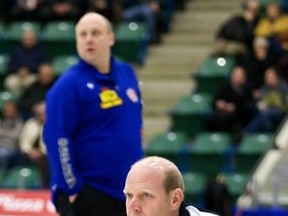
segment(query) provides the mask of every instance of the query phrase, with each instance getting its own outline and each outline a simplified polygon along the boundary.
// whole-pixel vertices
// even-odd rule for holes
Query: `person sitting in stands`
[[[6,101],[3,106],[2,111],[2,116],[0,120],[0,169],[4,171],[5,173],[14,163],[15,165],[18,163],[17,158],[19,154],[18,153],[18,139],[23,126],[23,121],[18,113],[17,105],[15,102],[11,101]]]
[[[264,79],[264,83],[260,89],[254,93],[254,97],[258,102],[258,108],[259,112],[249,123],[245,129],[245,132],[251,133],[252,132],[275,132],[277,128],[280,124],[287,112],[288,108],[288,83],[279,76],[277,68],[273,67],[269,67],[265,72]]]
[[[6,89],[12,92],[18,94],[22,94],[23,90],[33,83],[36,79],[36,74],[38,70],[40,65],[44,63],[49,62],[49,59],[47,54],[43,47],[38,42],[36,32],[31,29],[29,30],[24,30],[22,36],[22,42],[12,51],[10,55],[10,59],[8,63],[8,74],[4,81],[4,85]]]
[[[254,28],[257,24],[259,19],[260,9],[260,3],[256,0],[250,0],[245,3],[243,9],[242,14],[234,16],[221,25],[216,34],[213,47],[210,55],[218,56],[219,55],[236,55],[243,54],[246,50],[252,51],[252,43],[254,36]]]
[[[26,89],[25,89],[18,102],[18,104],[19,110],[24,120],[26,120],[34,115],[32,108],[33,108],[33,105],[40,101],[44,101],[47,92],[54,83],[55,79],[56,81],[54,70],[51,64],[44,64],[39,67],[39,70],[37,76],[37,80],[33,83]]]
[[[33,106],[34,116],[29,119],[25,122],[19,138],[19,145],[20,149],[24,156],[24,162],[22,163],[35,164],[38,168],[40,173],[41,181],[41,188],[49,188],[49,180],[50,176],[47,157],[46,154],[46,150],[45,146],[43,142],[42,135],[43,125],[46,117],[45,112],[45,102],[41,101]]]
[[[243,68],[239,66],[235,66],[232,71],[232,73],[229,81],[225,83],[220,88],[215,95],[213,103],[213,111],[207,114],[206,121],[206,129],[210,131],[222,131],[234,133],[242,129],[247,123],[255,113],[255,109],[252,94],[252,90],[249,85],[246,78],[246,72]]]

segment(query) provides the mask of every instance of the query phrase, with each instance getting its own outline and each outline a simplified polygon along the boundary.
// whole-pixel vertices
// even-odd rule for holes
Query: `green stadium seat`
[[[185,198],[185,202],[189,203],[190,204],[198,206],[202,204],[203,202],[203,194],[205,187],[206,182],[206,178],[203,174],[195,172],[182,172],[185,190],[184,191]]]
[[[55,56],[52,61],[52,64],[55,72],[58,77],[67,69],[71,66],[75,64],[78,60],[78,57],[75,55],[58,55],[60,56]]]
[[[2,109],[5,102],[5,101],[9,101],[11,100],[17,102],[19,98],[20,95],[16,95],[16,94],[6,90],[2,90],[4,91],[0,91],[0,109]]]
[[[261,157],[267,150],[273,146],[274,135],[271,133],[253,133],[249,134],[245,134],[242,140],[239,145],[239,148],[236,150],[235,155],[236,170],[239,172],[250,173],[254,168]]]
[[[76,54],[75,37],[75,23],[71,21],[51,21],[44,25],[43,27],[41,36],[42,42],[44,46],[49,53],[51,57],[52,58],[57,55],[72,55]]]
[[[4,177],[3,182],[1,186],[5,188],[14,189],[40,189],[40,184],[41,186],[39,172],[36,167],[24,167],[21,166],[17,167],[12,167]]]
[[[221,86],[223,82],[228,79],[233,67],[235,66],[235,61],[234,57],[230,56],[225,56],[227,57],[207,57],[206,59],[200,66],[196,72],[193,76],[196,82],[196,88],[197,92],[201,93],[205,93],[212,94]]]
[[[209,177],[213,177],[220,173],[224,167],[226,162],[227,156],[227,151],[230,145],[230,137],[227,133],[219,132],[220,133],[212,132],[200,132],[195,138],[193,143],[189,149],[188,147],[188,155],[187,153],[188,158],[187,158],[189,170],[202,173]]]
[[[171,111],[169,112],[169,116],[172,122],[172,130],[177,131],[181,131],[185,133],[189,137],[193,137],[197,134],[204,129],[204,117],[205,115],[211,107],[212,96],[204,93],[202,94],[183,95],[175,104]]]
[[[181,170],[181,168],[183,161],[182,153],[188,141],[186,136],[184,133],[180,132],[164,132],[162,133],[157,133],[149,142],[146,148],[145,149],[145,153],[148,157],[149,156],[155,155],[164,157],[170,160],[176,164]]]
[[[28,30],[34,30],[38,36],[39,36],[41,29],[41,25],[39,22],[33,21],[16,21],[11,23],[7,26],[6,35],[6,42],[7,51],[11,51],[15,45],[19,44],[21,41],[23,33],[23,31]]]
[[[114,29],[116,40],[116,41],[112,49],[113,54],[123,60],[130,62],[135,62],[141,64],[144,62],[148,44],[148,31],[147,27],[144,23],[138,22],[122,22],[115,26],[115,31]]]
[[[223,173],[224,181],[227,187],[231,197],[232,205],[234,206],[239,196],[243,194],[246,189],[246,184],[247,184],[250,177],[250,175],[245,173]]]

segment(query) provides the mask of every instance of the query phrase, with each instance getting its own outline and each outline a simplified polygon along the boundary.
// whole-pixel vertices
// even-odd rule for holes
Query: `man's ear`
[[[115,35],[112,31],[110,34],[109,32],[110,42],[110,46],[112,47],[115,43]]]
[[[173,210],[175,210],[179,209],[179,208],[181,204],[184,199],[184,195],[183,191],[179,188],[175,189],[173,192],[172,190],[171,197],[171,209]]]

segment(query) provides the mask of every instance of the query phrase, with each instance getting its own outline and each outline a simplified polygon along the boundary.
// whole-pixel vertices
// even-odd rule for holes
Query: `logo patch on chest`
[[[115,90],[106,89],[102,91],[99,96],[101,101],[100,107],[103,109],[107,109],[113,107],[121,105],[123,102],[121,98],[120,98]]]

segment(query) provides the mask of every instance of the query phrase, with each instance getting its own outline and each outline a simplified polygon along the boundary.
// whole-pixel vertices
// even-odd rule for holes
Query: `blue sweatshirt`
[[[131,66],[118,60],[111,58],[111,67],[109,75],[104,75],[98,71],[92,66],[80,59],[78,63],[63,73],[53,86],[49,91],[46,98],[47,108],[46,112],[47,118],[44,128],[43,136],[47,149],[51,172],[51,187],[53,194],[53,201],[58,189],[69,195],[77,193],[81,190],[84,184],[92,187],[117,199],[124,201],[123,189],[127,173],[134,162],[143,157],[143,152],[141,144],[142,114],[142,104],[140,92],[137,79]]]

